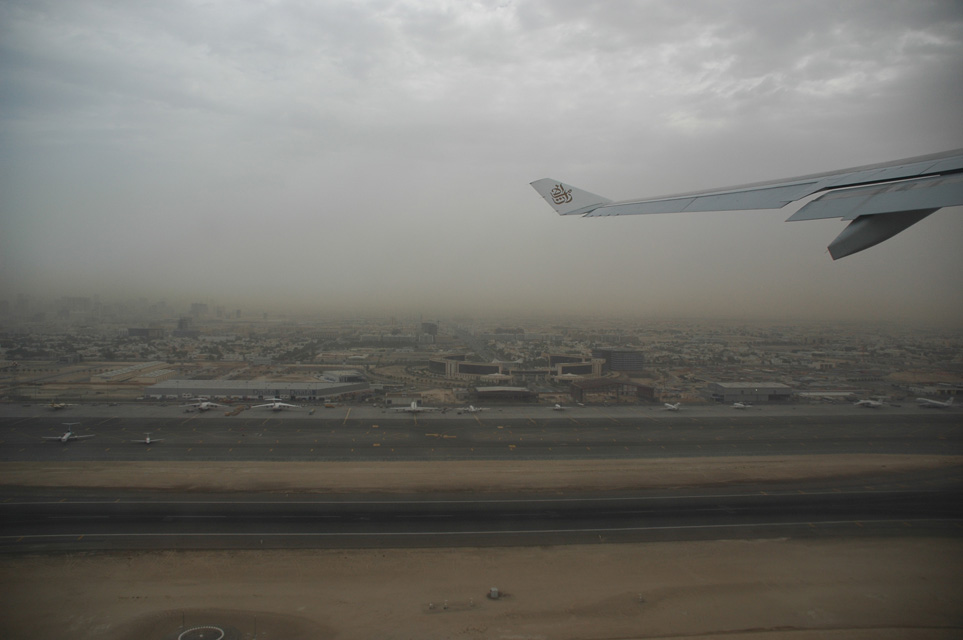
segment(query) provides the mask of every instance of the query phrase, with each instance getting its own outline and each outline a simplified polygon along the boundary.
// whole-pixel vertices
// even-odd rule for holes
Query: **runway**
[[[526,545],[797,536],[961,534],[963,523],[958,515],[963,483],[959,468],[906,475],[700,490],[655,490],[618,494],[564,495],[518,494],[478,497],[371,495],[320,496],[272,494],[269,501],[252,494],[202,495],[177,492],[6,488],[0,508],[0,548],[3,552],[129,549],[212,549]],[[365,407],[254,413],[187,413],[175,405],[75,406],[59,412],[36,406],[0,406],[0,462],[92,462],[387,461],[586,460],[787,455],[886,454],[960,455],[963,451],[960,412],[929,411],[911,407],[874,411],[845,406],[777,406],[737,412],[713,405],[674,413],[653,407],[588,407],[556,412],[546,407],[510,407],[472,414],[444,413],[406,414]],[[95,437],[63,443],[41,439],[63,434],[65,422],[75,422],[74,433]],[[145,431],[162,442],[142,443]]]
[[[21,552],[46,550],[151,549],[377,548],[384,547],[483,546],[722,539],[792,536],[799,537],[898,535],[961,535],[963,523],[958,507],[963,497],[963,483],[958,470],[915,473],[897,477],[809,482],[784,488],[756,487],[657,491],[553,497],[525,495],[428,499],[414,497],[274,496],[269,500],[252,496],[180,495],[120,492],[91,497],[62,491],[37,491],[6,497],[0,508],[0,552]]]
[[[0,407],[0,461],[355,461],[655,458],[704,456],[811,455],[865,453],[959,455],[963,452],[963,413],[910,409],[869,410],[850,407],[761,407],[748,411],[730,411],[714,406],[675,413],[648,407],[580,408],[557,413],[545,407],[514,407],[476,414],[432,413],[407,415],[367,407],[326,410],[255,413],[251,411],[228,417],[222,411],[186,414],[178,407],[148,406],[79,406],[55,412],[39,407],[8,406]],[[74,433],[96,437],[62,444],[41,439],[64,433],[64,423],[76,423]],[[142,443],[149,431],[153,444]]]

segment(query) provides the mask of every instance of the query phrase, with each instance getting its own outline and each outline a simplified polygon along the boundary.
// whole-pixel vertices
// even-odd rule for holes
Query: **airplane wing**
[[[920,397],[915,399],[920,406],[928,407],[943,408],[949,408],[953,403],[953,398],[945,402]]]
[[[95,437],[96,434],[91,434],[87,435],[75,435],[70,438],[72,439],[84,439],[88,438]]]
[[[831,257],[836,259],[856,253],[888,239],[943,207],[963,205],[963,148],[952,151],[860,167],[766,182],[665,196],[616,202],[552,179],[539,179],[530,184],[561,215],[579,215],[587,217],[706,211],[725,211],[781,208],[790,203],[819,194],[789,217],[787,221],[840,218],[851,222],[829,246]]]

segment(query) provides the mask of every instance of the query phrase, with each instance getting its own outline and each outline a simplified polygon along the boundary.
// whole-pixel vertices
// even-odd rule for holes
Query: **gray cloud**
[[[618,199],[773,178],[880,161],[963,146],[959,112],[963,89],[963,12],[958,2],[888,1],[867,2],[517,2],[217,3],[9,2],[0,6],[0,254],[4,297],[26,290],[84,294],[139,291],[296,307],[350,308],[411,307],[452,314],[463,309],[562,311],[585,304],[622,313],[857,317],[867,314],[953,321],[963,309],[956,290],[963,268],[960,209],[943,211],[869,252],[833,264],[824,247],[843,228],[840,222],[784,224],[786,213],[697,214],[593,220],[559,219],[526,184],[539,177],[553,176]]]

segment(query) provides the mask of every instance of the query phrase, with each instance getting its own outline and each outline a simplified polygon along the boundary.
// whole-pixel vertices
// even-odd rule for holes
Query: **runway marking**
[[[343,425],[346,424],[347,421],[352,409],[349,407],[342,423]]]
[[[544,534],[607,533],[686,530],[710,530],[743,529],[762,527],[782,528],[804,526],[815,529],[821,526],[856,525],[862,521],[855,520],[833,520],[815,522],[764,522],[694,525],[671,525],[605,528],[538,529],[484,530],[473,531],[457,530],[448,531],[354,532],[302,532],[288,533],[266,532],[219,532],[163,533],[156,532],[136,533],[45,534],[9,535],[0,536],[0,540],[14,540],[18,542],[26,539],[33,540],[75,538],[78,542],[88,535],[97,538],[146,538],[151,537],[166,538],[177,537],[190,538],[229,537],[240,538],[247,537],[306,538],[310,537],[329,538],[346,537],[351,538],[372,537],[454,536]],[[874,524],[900,524],[912,528],[912,523],[902,520],[879,519],[870,521]],[[947,522],[947,518],[922,518],[913,522],[934,523]]]

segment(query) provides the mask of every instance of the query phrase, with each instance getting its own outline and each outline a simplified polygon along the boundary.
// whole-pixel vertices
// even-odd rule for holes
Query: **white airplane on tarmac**
[[[479,407],[472,406],[474,405],[469,405],[469,406],[460,410],[461,412],[474,413],[486,411],[489,409],[485,408]]]
[[[664,407],[666,410],[673,411],[679,411],[681,408],[681,402],[679,402],[674,404],[668,403],[664,403]]]
[[[217,408],[225,408],[226,405],[211,402],[205,399],[197,399],[197,401],[192,403],[186,404],[181,406],[187,407],[191,407],[200,412],[203,412]]]
[[[559,215],[575,215],[591,217],[665,213],[777,209],[812,196],[816,196],[790,216],[787,221],[840,218],[850,223],[827,248],[834,260],[862,251],[892,237],[941,208],[963,205],[963,148],[951,151],[876,164],[779,180],[657,197],[639,198],[617,202],[549,178],[533,181],[531,185]]]
[[[296,405],[283,402],[276,398],[271,401],[271,402],[263,404],[257,405],[252,406],[252,408],[258,408],[267,407],[274,411],[281,411],[287,408],[300,408],[300,405]]]
[[[854,406],[868,408],[880,408],[883,406],[883,402],[868,399],[864,399],[854,403]]]
[[[567,410],[565,406],[559,404],[555,404],[552,408],[553,410],[558,411],[562,411]]]
[[[733,408],[743,410],[750,408],[752,405],[749,403],[738,402],[734,402],[732,406]]]
[[[63,403],[51,402],[48,406],[49,409],[54,410],[59,410],[66,409],[67,407],[76,406],[71,403]]]
[[[928,408],[947,409],[954,405],[952,396],[948,401],[944,402],[920,397],[916,399],[920,407]]]
[[[66,432],[60,436],[45,436],[41,439],[49,441],[59,441],[64,444],[72,440],[83,439],[93,437],[97,434],[83,435],[75,435],[72,430],[72,427],[81,423],[77,422],[75,423],[63,423],[67,428]]]
[[[392,408],[393,411],[400,412],[414,413],[431,412],[437,411],[440,409],[433,407],[429,407],[419,406],[416,401],[412,401],[409,406],[402,407]]]
[[[150,436],[150,432],[146,432],[144,439],[136,440],[132,440],[129,442],[136,443],[143,443],[149,445],[158,442],[162,442],[164,439],[152,439]]]

